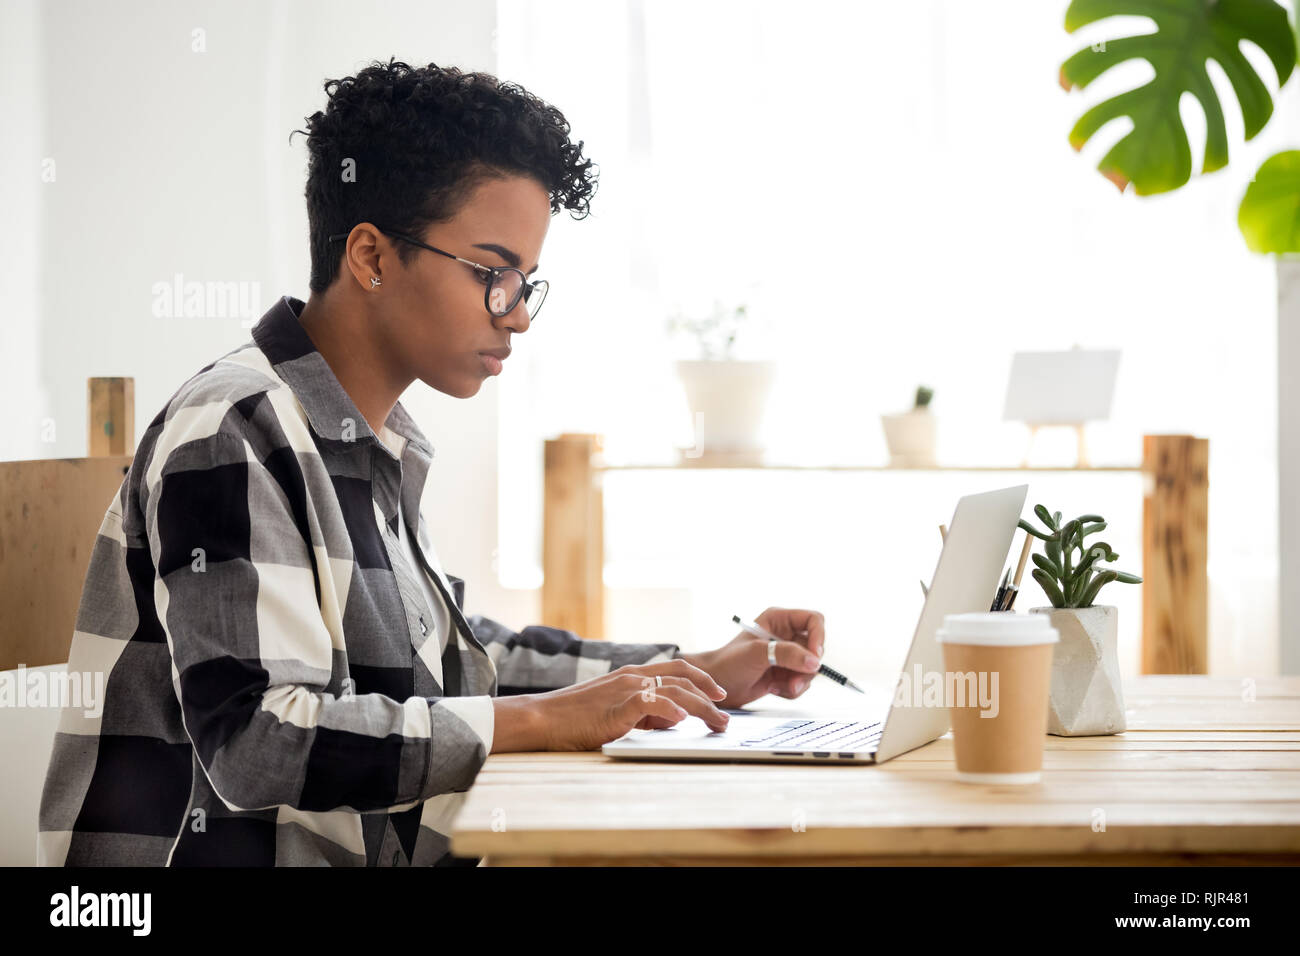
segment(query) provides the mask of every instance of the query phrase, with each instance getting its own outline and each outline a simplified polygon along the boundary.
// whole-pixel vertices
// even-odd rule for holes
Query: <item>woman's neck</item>
[[[337,302],[328,294],[312,295],[304,306],[299,321],[343,388],[376,435],[380,435],[395,404],[412,380],[394,369],[382,350],[382,344],[372,332],[373,323],[368,322],[364,308],[359,305],[351,306]]]

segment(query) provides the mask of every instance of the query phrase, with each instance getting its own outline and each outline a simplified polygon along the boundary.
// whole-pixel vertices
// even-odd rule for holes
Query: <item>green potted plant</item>
[[[932,388],[922,385],[917,387],[913,406],[909,411],[897,414],[882,415],[881,420],[890,456],[890,467],[935,467],[936,422],[929,406],[935,392]]]
[[[676,371],[683,385],[695,428],[695,448],[682,452],[687,458],[697,458],[703,455],[760,456],[762,451],[759,435],[775,373],[775,363],[764,360],[743,360],[736,357],[738,338],[743,338],[753,324],[746,305],[725,306],[721,301],[715,301],[712,313],[696,317],[677,312],[668,320],[668,333],[693,343],[695,357],[676,361]]]
[[[1127,115],[1134,127],[1102,157],[1097,169],[1123,192],[1130,184],[1141,197],[1179,189],[1191,179],[1193,155],[1180,114],[1180,100],[1185,93],[1197,98],[1205,114],[1207,127],[1201,172],[1206,175],[1229,165],[1229,139],[1223,109],[1206,66],[1213,59],[1227,75],[1241,110],[1246,141],[1262,132],[1273,113],[1273,100],[1267,86],[1240,49],[1242,42],[1255,44],[1270,61],[1281,89],[1293,74],[1300,48],[1300,20],[1288,20],[1288,9],[1273,0],[1220,0],[1174,3],[1163,0],[1072,0],[1064,16],[1067,33],[1114,15],[1146,17],[1155,23],[1155,32],[1099,41],[1071,55],[1060,68],[1060,83],[1067,91],[1083,89],[1117,64],[1136,58],[1147,60],[1155,77],[1140,87],[1113,95],[1087,110],[1069,133],[1070,144],[1078,151],[1108,122]],[[1300,150],[1288,150],[1266,159],[1246,190],[1238,210],[1238,225],[1253,252],[1300,253]]]
[[[1086,538],[1103,530],[1107,523],[1097,514],[1086,514],[1062,523],[1062,512],[1051,513],[1040,503],[1033,510],[1047,530],[1040,530],[1022,518],[1018,527],[1044,541],[1045,554],[1033,553],[1033,578],[1042,588],[1052,606],[1031,608],[1029,613],[1047,613],[1061,640],[1054,647],[1048,727],[1048,733],[1063,736],[1101,735],[1123,732],[1126,726],[1117,652],[1118,608],[1094,604],[1102,588],[1110,582],[1141,583],[1141,577],[1100,565],[1119,558],[1105,541],[1086,542]]]

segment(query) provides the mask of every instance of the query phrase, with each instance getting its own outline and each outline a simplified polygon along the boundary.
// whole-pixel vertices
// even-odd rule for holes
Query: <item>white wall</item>
[[[33,866],[36,862],[36,837],[40,797],[61,711],[51,707],[0,708],[0,766],[5,770],[0,775],[0,866]],[[44,667],[27,669],[23,679],[34,673],[57,673],[66,670],[65,663]]]
[[[1296,493],[1300,478],[1300,387],[1294,372],[1300,365],[1300,255],[1277,262],[1277,353],[1276,358],[1278,473],[1278,525],[1272,538],[1278,544],[1279,622],[1278,673],[1285,675],[1300,675],[1300,503]],[[1286,148],[1300,148],[1300,98],[1293,95],[1276,103],[1276,112],[1270,122],[1286,130],[1290,141]]]
[[[47,403],[38,369],[40,343],[37,323],[41,262],[38,254],[43,230],[40,214],[42,145],[45,139],[43,100],[37,51],[40,47],[41,20],[36,0],[8,0],[0,9],[0,112],[4,125],[4,149],[0,151],[0,204],[4,217],[4,228],[0,230],[0,265],[5,281],[0,284],[0,355],[5,356],[0,383],[0,400],[5,411],[0,418],[0,461],[44,456],[38,444],[40,421]]]
[[[323,81],[351,74],[374,58],[495,71],[495,4],[442,0],[392,0],[362,9],[343,0],[239,2],[5,0],[0,6],[0,106],[5,148],[0,155],[0,206],[5,210],[0,244],[0,387],[6,413],[0,420],[0,459],[13,460],[86,455],[85,380],[91,376],[133,376],[138,437],[181,382],[214,358],[248,340],[250,324],[282,293],[308,298],[309,260],[305,203],[306,136],[288,136],[326,102]],[[467,581],[467,607],[521,627],[536,615],[536,596],[496,589],[491,566],[496,537],[496,390],[490,381],[474,400],[453,400],[417,382],[402,399],[437,449],[425,508],[446,568]],[[38,798],[57,713],[0,709],[0,766],[17,769],[0,792],[0,864],[32,863]],[[163,319],[152,316],[152,285],[177,273],[189,280],[258,282],[262,301],[248,318]],[[42,157],[54,158],[56,181],[42,185],[39,176]],[[194,29],[203,29],[206,52],[192,51]],[[53,441],[42,441],[41,422],[54,420]]]
[[[149,0],[110,4],[72,0],[41,3],[20,0],[3,6],[3,90],[7,141],[1,185],[9,228],[3,232],[5,405],[0,457],[8,459],[84,456],[86,377],[128,375],[135,379],[137,437],[180,384],[210,360],[249,339],[249,325],[283,292],[306,299],[309,265],[305,203],[306,137],[288,135],[326,102],[322,82],[388,57],[494,71],[495,5],[392,0],[359,16],[355,5],[339,1],[202,3]],[[428,513],[448,569],[467,580],[467,600],[484,612],[497,610],[489,577],[496,530],[495,473],[496,385],[490,381],[474,400],[452,400],[417,382],[403,399],[437,449]],[[154,318],[152,285],[178,273],[189,279],[258,283],[261,303],[247,318]],[[38,177],[42,157],[54,158],[56,181],[42,186]],[[500,595],[509,607],[527,613],[531,603]],[[54,441],[42,441],[41,422],[54,421]],[[192,51],[195,29],[204,30],[205,52]],[[456,507],[433,506],[434,496]]]
[[[1279,548],[1279,674],[1300,675],[1300,505],[1295,491],[1300,480],[1300,384],[1296,381],[1294,370],[1300,366],[1300,256],[1293,260],[1278,262],[1278,364],[1279,518],[1276,538]]]

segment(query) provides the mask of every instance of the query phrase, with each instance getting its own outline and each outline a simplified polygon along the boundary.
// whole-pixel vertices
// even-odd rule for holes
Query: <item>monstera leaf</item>
[[[1300,150],[1279,152],[1264,162],[1246,191],[1238,211],[1238,224],[1249,248],[1256,253],[1300,253]]]
[[[1066,14],[1067,33],[1109,16],[1147,16],[1157,24],[1156,33],[1109,40],[1073,54],[1061,67],[1060,83],[1067,90],[1084,87],[1117,64],[1137,57],[1149,61],[1156,74],[1149,83],[1118,95],[1089,109],[1071,130],[1070,143],[1078,151],[1105,123],[1122,116],[1130,117],[1135,127],[1104,156],[1097,168],[1122,190],[1131,182],[1139,196],[1177,189],[1190,179],[1192,160],[1189,142],[1179,114],[1179,96],[1188,91],[1200,102],[1206,116],[1207,134],[1202,173],[1222,169],[1228,162],[1228,142],[1222,107],[1205,66],[1211,58],[1221,66],[1242,109],[1246,139],[1252,139],[1265,125],[1274,109],[1267,87],[1238,48],[1242,40],[1257,43],[1272,63],[1281,86],[1288,79],[1296,63],[1296,41],[1285,9],[1273,0],[1072,0]]]

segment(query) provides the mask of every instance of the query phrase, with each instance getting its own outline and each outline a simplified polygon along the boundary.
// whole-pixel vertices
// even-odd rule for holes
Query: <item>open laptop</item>
[[[689,716],[670,729],[634,731],[601,747],[604,754],[631,759],[879,763],[932,741],[949,731],[948,707],[921,706],[914,696],[893,693],[901,682],[919,683],[923,675],[943,671],[942,650],[935,635],[947,614],[989,611],[1026,498],[1028,484],[961,497],[957,504],[899,681],[888,689],[887,699],[865,697],[823,678],[815,679],[808,692],[819,683],[832,684],[837,695],[856,698],[845,707],[767,714],[761,711],[732,710],[728,728],[714,733],[699,717]]]

